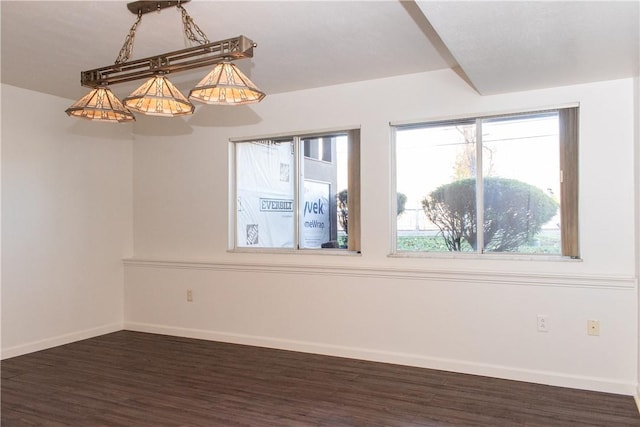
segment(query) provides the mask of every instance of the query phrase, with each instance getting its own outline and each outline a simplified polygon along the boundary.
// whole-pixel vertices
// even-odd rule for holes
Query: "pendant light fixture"
[[[81,85],[92,88],[90,93],[84,96],[65,111],[69,116],[116,123],[135,120],[132,112],[158,116],[172,117],[193,114],[195,107],[168,79],[168,75],[197,68],[214,65],[214,69],[190,92],[189,98],[203,103],[219,105],[241,105],[261,101],[266,95],[230,61],[252,57],[256,44],[244,36],[211,42],[188,14],[182,5],[190,0],[164,1],[136,1],[128,4],[127,8],[138,16],[127,36],[114,65],[81,72]],[[196,46],[137,60],[130,61],[136,30],[144,14],[164,9],[175,6],[182,14],[184,36]],[[115,84],[134,81],[146,78],[148,80],[121,102],[109,89]]]
[[[257,88],[255,84],[245,75],[231,62],[226,61],[216,65],[213,70],[190,91],[189,99],[199,101],[207,104],[220,105],[241,105],[251,103],[258,102],[264,98],[265,94]]]
[[[94,89],[71,106],[65,111],[69,116],[92,120],[116,123],[134,121],[135,119],[133,115],[107,87],[99,87]]]
[[[193,104],[163,75],[159,74],[151,78],[131,94],[123,100],[125,106],[131,110],[150,115],[165,116],[174,117],[175,116],[192,114],[195,108]]]

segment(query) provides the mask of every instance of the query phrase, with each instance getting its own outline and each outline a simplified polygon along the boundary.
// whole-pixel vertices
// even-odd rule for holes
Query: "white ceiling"
[[[483,94],[490,94],[614,79],[640,75],[639,57],[640,53],[640,1],[584,1],[440,2],[418,1],[419,5],[433,26],[476,88]]]
[[[216,1],[194,0],[184,6],[197,24],[212,41],[244,34],[258,44],[252,59],[241,60],[237,63],[266,94],[442,69],[454,68],[482,94],[489,94],[635,76],[640,75],[640,1],[600,2],[531,2],[377,1]],[[80,71],[112,64],[135,18],[127,9],[125,1],[2,1],[0,5],[1,23],[1,82],[74,100],[87,91],[79,85]],[[170,9],[144,15],[137,31],[131,60],[186,47],[179,11]],[[171,78],[181,90],[191,87],[208,71],[203,69],[182,73]],[[114,91],[123,97],[140,82],[118,86]]]

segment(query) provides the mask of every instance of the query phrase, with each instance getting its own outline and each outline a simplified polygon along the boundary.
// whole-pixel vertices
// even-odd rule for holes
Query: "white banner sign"
[[[294,192],[292,143],[287,142],[273,144],[257,143],[244,143],[236,145],[237,189],[237,246],[242,247],[259,247],[292,248],[294,241]]]
[[[304,182],[304,200],[302,216],[300,222],[300,244],[301,248],[321,248],[322,243],[327,243],[330,239],[330,206],[329,202],[330,190],[330,183],[306,180]]]

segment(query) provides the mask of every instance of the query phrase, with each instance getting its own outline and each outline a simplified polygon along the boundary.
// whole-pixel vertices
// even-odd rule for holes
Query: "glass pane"
[[[237,212],[236,247],[275,248],[294,248],[294,240],[294,146],[292,141],[261,141],[235,143],[236,169]]]
[[[476,202],[475,177],[476,165],[475,122],[469,122],[396,130],[396,148],[397,220],[397,238],[396,247],[398,251],[474,251],[476,239]]]
[[[324,161],[327,162],[331,162],[334,157],[334,152],[335,146],[334,142],[336,138],[335,136],[327,136],[325,137],[307,138],[303,139],[303,147],[304,157],[311,159]]]
[[[347,248],[348,214],[346,204],[347,191],[348,145],[348,139],[346,135],[330,136],[303,139],[302,143],[305,148],[303,164],[303,177],[300,213],[299,248],[304,249],[335,248]]]
[[[559,129],[557,112],[541,114],[489,120],[484,121],[482,127],[483,150],[484,250],[490,252],[542,253],[561,254],[559,207],[560,184],[559,179]]]

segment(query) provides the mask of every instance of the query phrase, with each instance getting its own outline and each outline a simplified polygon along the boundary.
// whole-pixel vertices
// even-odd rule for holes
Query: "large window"
[[[396,203],[397,223],[395,235],[395,252],[447,252],[545,254],[578,257],[577,206],[577,107],[542,112],[441,122],[394,126]]]
[[[234,216],[234,248],[289,249],[344,249],[359,252],[360,231],[359,222],[359,129],[341,132],[232,142],[234,166],[232,176],[236,205]]]

